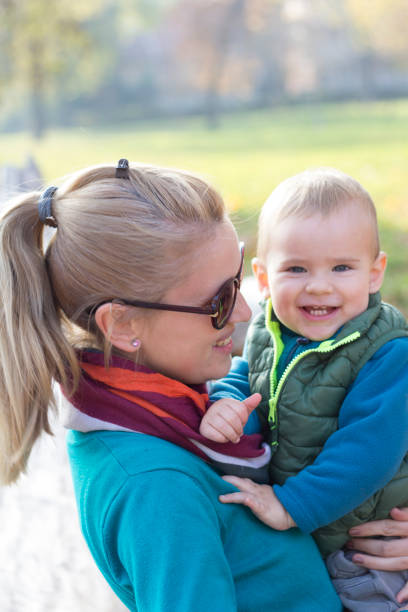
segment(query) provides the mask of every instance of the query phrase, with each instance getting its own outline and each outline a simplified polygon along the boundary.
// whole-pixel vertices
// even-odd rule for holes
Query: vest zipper
[[[293,355],[295,354],[299,347],[300,346],[305,345],[312,341],[305,337],[298,337],[296,340],[295,344],[290,351],[287,356],[286,361],[285,369],[292,359]]]
[[[325,340],[317,347],[310,349],[304,351],[289,362],[286,366],[282,374],[278,384],[276,384],[276,365],[279,357],[282,351],[282,342],[279,337],[280,348],[280,352],[278,356],[278,340],[276,336],[276,332],[274,328],[276,327],[270,319],[272,308],[270,299],[268,307],[268,319],[267,328],[272,338],[274,347],[274,355],[270,378],[270,392],[269,407],[268,422],[271,430],[277,428],[277,419],[276,419],[278,399],[283,387],[290,372],[302,358],[312,353],[327,353],[332,351],[339,347],[350,343],[356,340],[362,335],[357,331],[338,341],[334,340]],[[271,445],[277,445],[278,441],[274,441]]]

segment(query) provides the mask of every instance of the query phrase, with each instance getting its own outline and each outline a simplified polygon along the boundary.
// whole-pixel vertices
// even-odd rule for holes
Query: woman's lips
[[[220,351],[228,353],[232,351],[232,347],[233,345],[231,336],[218,340],[214,345],[214,348]]]

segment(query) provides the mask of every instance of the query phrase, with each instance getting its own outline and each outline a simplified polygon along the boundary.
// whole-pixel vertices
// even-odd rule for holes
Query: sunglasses
[[[204,306],[200,307],[173,305],[162,303],[147,302],[138,300],[115,299],[114,302],[120,304],[137,307],[161,310],[183,312],[210,316],[213,327],[218,330],[224,328],[232,314],[236,301],[237,293],[240,286],[244,255],[244,244],[240,242],[241,258],[239,269],[236,276],[227,280],[221,287],[217,293]],[[114,300],[106,300],[91,309],[94,313],[97,308],[103,304]]]

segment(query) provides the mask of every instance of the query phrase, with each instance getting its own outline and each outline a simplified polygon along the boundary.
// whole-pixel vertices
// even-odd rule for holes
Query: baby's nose
[[[305,288],[307,293],[319,295],[331,293],[333,289],[331,284],[326,278],[322,277],[314,277],[308,281]]]

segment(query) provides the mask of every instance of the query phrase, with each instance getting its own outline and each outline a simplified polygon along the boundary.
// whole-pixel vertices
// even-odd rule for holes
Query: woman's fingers
[[[408,602],[408,581],[398,594],[397,594],[396,598],[399,603]],[[402,611],[405,608],[401,608]]]
[[[391,519],[378,520],[359,525],[349,530],[351,538],[346,547],[356,551],[352,558],[353,562],[369,569],[392,571],[408,570],[408,507],[402,508],[393,508],[390,513]],[[408,596],[408,585],[400,592],[403,594],[399,601]],[[369,537],[371,536],[386,536],[386,538]]]
[[[352,561],[358,565],[371,569],[387,571],[399,571],[408,569],[408,556],[402,557],[382,557],[363,554],[359,552],[352,556]]]
[[[353,538],[347,543],[347,547],[357,551],[381,557],[408,557],[408,538],[398,538],[389,540],[370,538],[366,539],[362,538]]]
[[[408,521],[408,507],[399,508],[398,507],[394,508],[390,511],[390,514],[394,520],[399,521]]]
[[[372,521],[354,527],[349,530],[350,535],[354,537],[365,537],[382,535],[385,536],[399,536],[401,537],[408,536],[408,507],[399,508],[395,507],[390,512],[391,519],[387,519]]]
[[[359,525],[349,530],[349,534],[353,537],[365,537],[382,535],[383,536],[408,536],[408,520],[403,521],[388,519],[381,520],[373,521]]]

